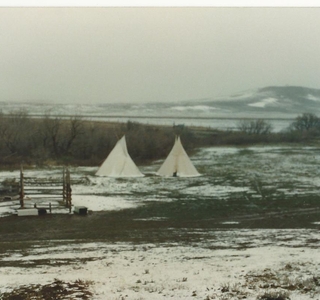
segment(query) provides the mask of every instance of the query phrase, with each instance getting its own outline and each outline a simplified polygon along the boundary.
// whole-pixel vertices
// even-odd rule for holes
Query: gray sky
[[[320,8],[222,8],[214,7],[198,8],[174,7],[150,8],[114,8],[110,7],[86,8],[71,8],[1,7],[0,15],[0,101],[25,101],[85,103],[138,102],[162,102],[195,99],[234,94],[245,90],[273,85],[299,85],[314,88],[320,88]]]

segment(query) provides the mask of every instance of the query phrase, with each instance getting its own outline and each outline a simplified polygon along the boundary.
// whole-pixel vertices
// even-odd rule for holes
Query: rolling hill
[[[89,104],[59,104],[19,102],[0,102],[2,111],[4,113],[20,110],[25,110],[31,115],[42,115],[50,113],[52,115],[78,115],[90,117],[113,117],[117,116],[122,117],[166,117],[173,118],[177,117],[194,118],[276,118],[293,118],[303,113],[314,113],[320,115],[320,89],[314,89],[296,86],[270,86],[223,97],[202,99],[196,99],[178,102],[148,103],[134,103],[128,104],[118,103],[92,104],[88,101]]]
[[[264,117],[277,117],[281,116],[286,117],[293,117],[299,114],[306,113],[311,113],[320,114],[320,89],[313,89],[295,86],[271,86],[251,91],[249,91],[224,98],[202,101],[202,104],[207,104],[210,108],[214,107],[218,110],[228,112],[231,114],[240,115],[246,115],[250,116],[254,115]]]

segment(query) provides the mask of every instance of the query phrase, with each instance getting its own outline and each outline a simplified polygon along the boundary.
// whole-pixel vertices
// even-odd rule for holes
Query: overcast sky
[[[220,8],[216,7],[196,8],[164,8],[113,8],[109,7],[103,8],[53,8],[17,7],[9,8],[1,7],[0,15],[0,101],[27,101],[75,103],[146,102],[162,102],[195,99],[229,95],[246,90],[273,85],[297,85],[320,89],[320,8]]]

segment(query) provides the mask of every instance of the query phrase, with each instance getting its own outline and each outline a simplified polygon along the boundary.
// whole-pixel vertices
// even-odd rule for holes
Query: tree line
[[[272,132],[272,124],[268,121],[260,119],[252,120],[240,120],[236,130],[229,130],[225,131],[205,128],[189,128],[182,125],[176,126],[162,126],[146,125],[130,121],[126,123],[116,123],[92,121],[85,120],[77,116],[66,118],[48,115],[37,118],[31,117],[24,110],[7,114],[0,113],[0,162],[1,166],[25,164],[30,165],[62,164],[79,165],[100,165],[113,148],[117,141],[125,134],[129,153],[137,163],[144,163],[166,157],[172,148],[175,135],[179,134],[187,152],[191,154],[193,149],[204,146],[227,145],[246,145],[260,143],[296,143],[317,140],[320,136],[320,120],[315,114],[304,114],[296,118],[285,132],[276,133]]]
[[[16,165],[23,163],[28,165],[61,164],[100,165],[118,141],[125,133],[129,152],[132,158],[139,162],[144,162],[161,158],[167,155],[172,147],[175,134],[179,133],[185,141],[185,148],[189,149],[194,147],[194,139],[191,133],[186,129],[178,131],[180,129],[169,127],[161,127],[149,125],[143,125],[135,122],[117,123],[89,121],[76,116],[68,118],[64,118],[48,115],[38,118],[30,117],[26,111],[20,111],[7,114],[0,113],[0,165]]]
[[[240,134],[246,144],[250,139],[257,142],[293,142],[297,143],[302,142],[308,142],[317,141],[320,136],[320,118],[312,113],[304,113],[301,115],[297,116],[293,122],[285,129],[282,132],[276,133],[273,132],[273,127],[271,122],[263,119],[247,120],[242,120],[238,122],[237,129]],[[242,141],[241,140],[241,136],[238,136],[238,140]]]

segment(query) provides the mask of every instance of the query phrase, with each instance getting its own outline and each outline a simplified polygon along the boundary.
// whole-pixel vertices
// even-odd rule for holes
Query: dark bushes
[[[302,132],[305,131],[319,131],[320,129],[320,118],[318,118],[315,114],[309,113],[305,113],[300,116],[299,115],[291,125],[291,129],[294,130]]]
[[[165,126],[144,125],[136,122],[116,123],[89,121],[84,120],[79,117],[73,117],[65,119],[48,115],[42,118],[31,118],[24,110],[7,115],[0,114],[0,165],[39,164],[55,164],[100,165],[114,147],[117,141],[125,134],[129,153],[137,163],[141,163],[166,157],[173,146],[175,135],[179,135],[185,148],[190,155],[196,147],[231,145],[236,146],[241,146],[257,144],[280,143],[304,143],[318,139],[320,135],[320,129],[317,124],[317,117],[305,115],[298,117],[286,132],[276,133],[271,132],[272,125],[261,119],[243,121],[239,123],[238,131],[224,131],[205,128],[190,128],[180,125],[171,127]]]
[[[75,117],[64,119],[57,117],[46,116],[40,119],[31,118],[24,112],[20,112],[7,115],[0,114],[0,163],[3,165],[17,165],[21,163],[30,164],[49,164],[56,163],[90,165],[100,165],[113,148],[118,141],[125,133],[129,152],[132,158],[140,162],[162,158],[168,154],[173,145],[175,133],[172,127],[160,127],[130,122],[126,124],[118,123],[96,122],[82,120],[81,118]],[[195,144],[193,135],[185,128],[181,133],[181,138],[186,149],[192,148]]]
[[[247,134],[254,135],[266,135],[271,133],[272,131],[272,124],[268,121],[261,119],[258,119],[254,120],[243,120],[239,121],[238,126],[237,126],[239,131]]]
[[[77,280],[73,282],[66,282],[56,279],[55,278],[53,282],[45,285],[38,284],[21,286],[17,288],[10,292],[6,292],[0,295],[0,300],[26,300],[31,299],[35,300],[64,299],[92,299],[93,294],[89,289],[92,282],[87,281]]]
[[[294,122],[292,122],[288,129],[287,135],[288,134],[289,135],[296,140],[301,141],[299,142],[313,141],[319,139],[320,135],[320,118],[315,115],[316,114],[308,113],[304,113],[296,118]]]

